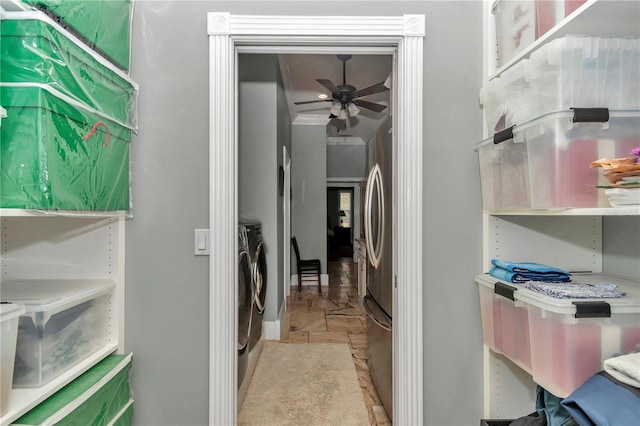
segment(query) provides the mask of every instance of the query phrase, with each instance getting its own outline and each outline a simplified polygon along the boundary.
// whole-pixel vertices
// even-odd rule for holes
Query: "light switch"
[[[210,255],[210,243],[209,241],[210,237],[209,229],[195,229],[194,231],[195,255]]]

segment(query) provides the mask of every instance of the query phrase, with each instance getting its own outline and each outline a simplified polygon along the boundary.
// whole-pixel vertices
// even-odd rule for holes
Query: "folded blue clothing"
[[[548,282],[570,282],[571,278],[569,274],[555,273],[534,273],[514,272],[498,267],[494,267],[490,270],[489,274],[494,277],[502,280],[514,283],[524,283],[530,280]]]
[[[534,273],[540,274],[555,273],[559,274],[570,275],[570,272],[556,267],[530,262],[510,262],[504,261],[497,259],[492,259],[491,262],[494,266],[507,270],[511,272]]]
[[[570,395],[562,401],[562,404],[580,426],[603,426],[640,425],[640,389],[625,384],[617,380],[605,372],[600,372],[588,379]]]

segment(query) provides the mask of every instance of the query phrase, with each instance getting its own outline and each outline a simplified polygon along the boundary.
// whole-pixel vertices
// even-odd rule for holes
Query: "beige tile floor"
[[[305,283],[299,292],[296,285],[291,287],[291,294],[288,299],[281,332],[281,342],[308,343],[348,343],[350,348],[368,413],[370,425],[390,425],[391,423],[384,410],[371,378],[367,361],[367,348],[366,321],[358,301],[357,286],[357,264],[347,257],[329,262],[328,268],[329,278],[329,288],[324,287],[319,295],[317,284]]]

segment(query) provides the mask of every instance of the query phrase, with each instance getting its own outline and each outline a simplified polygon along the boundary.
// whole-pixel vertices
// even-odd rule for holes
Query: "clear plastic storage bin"
[[[501,281],[487,275],[478,277],[476,281],[479,286],[479,292],[481,308],[483,339],[489,348],[495,352],[506,355],[511,360],[530,374],[532,373],[530,342],[527,305],[515,299],[513,295],[513,284],[508,285]]]
[[[496,0],[491,8],[495,18],[496,37],[498,52],[498,65],[502,66],[508,62],[520,52],[526,49],[536,40],[542,36],[583,4],[587,0]]]
[[[107,344],[109,301],[115,285],[111,280],[9,280],[2,282],[2,300],[25,304],[26,312],[20,318],[18,332],[13,382],[14,387],[29,387],[42,386]]]
[[[498,62],[500,66],[506,63],[536,40],[536,0],[496,0],[491,8],[495,18],[495,24],[498,52]]]
[[[487,83],[480,92],[480,100],[483,105],[489,130],[493,132],[513,125],[517,125],[546,113],[564,110],[571,108],[604,107],[611,109],[640,109],[640,38],[583,36],[571,35],[551,41],[532,53],[529,59],[524,59]]]
[[[629,156],[630,151],[640,144],[640,110],[626,111],[609,111],[605,109],[576,109],[546,114],[530,121],[505,130],[477,144],[484,210],[509,209],[553,209],[609,207],[609,203],[602,189],[596,187],[610,184],[602,175],[602,169],[589,167],[590,163],[601,158],[617,158]]]
[[[25,313],[25,308],[22,304],[4,303],[0,305],[0,350],[1,354],[0,367],[0,416],[4,415],[8,411],[12,385],[16,347],[19,316]]]
[[[604,360],[611,357],[640,350],[640,282],[610,276],[594,274],[573,274],[572,282],[595,284],[606,282],[619,285],[616,291],[627,293],[626,297],[609,299],[559,299],[526,289],[521,285],[505,282],[484,274],[476,278],[480,294],[484,341],[495,352],[503,353],[531,374],[535,382],[556,396],[565,398],[591,376],[602,370]],[[530,369],[526,368],[521,356],[530,353]],[[506,317],[497,318],[495,311],[505,312],[505,306],[509,313]],[[505,321],[512,322],[505,331]],[[521,335],[517,336],[511,330],[516,330]],[[497,334],[501,334],[500,340],[496,340]]]

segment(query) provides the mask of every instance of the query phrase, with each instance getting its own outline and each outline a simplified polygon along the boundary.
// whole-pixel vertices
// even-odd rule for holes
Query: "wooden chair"
[[[294,236],[291,240],[296,255],[298,279],[298,290],[302,290],[302,281],[317,280],[318,286],[318,292],[321,293],[321,261],[318,259],[301,259],[296,237]]]

